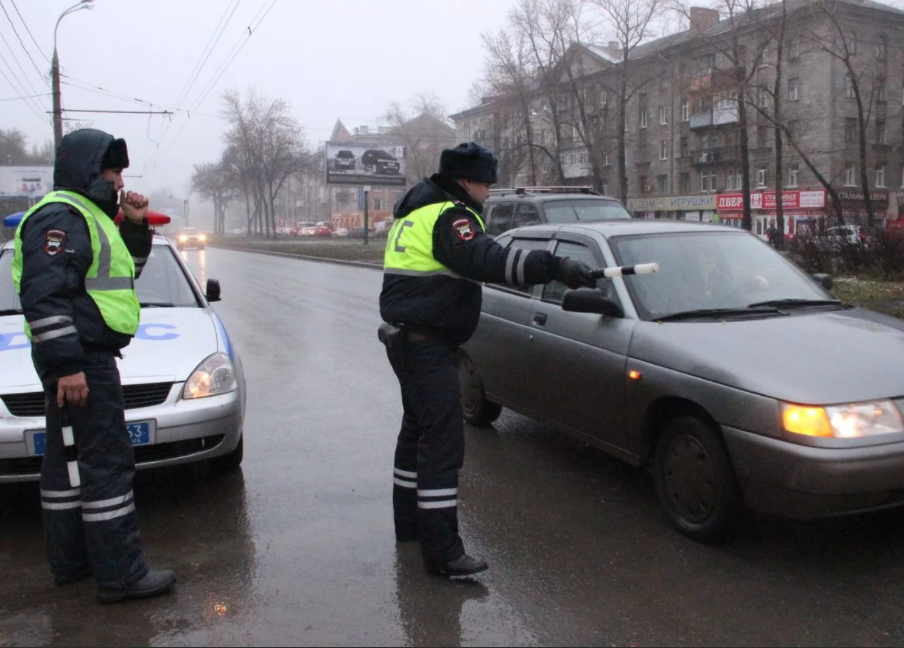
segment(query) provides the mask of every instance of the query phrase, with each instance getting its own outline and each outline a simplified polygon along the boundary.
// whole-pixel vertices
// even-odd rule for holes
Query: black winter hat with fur
[[[450,179],[462,179],[489,184],[495,184],[498,180],[498,161],[491,151],[473,142],[460,144],[454,148],[442,150],[439,173],[443,176]]]

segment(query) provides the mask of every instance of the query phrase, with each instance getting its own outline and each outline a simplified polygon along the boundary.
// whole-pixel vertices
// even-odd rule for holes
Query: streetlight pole
[[[58,148],[63,136],[62,120],[60,71],[57,47],[57,34],[60,22],[66,16],[82,9],[92,9],[94,0],[80,0],[79,3],[71,7],[62,13],[57,21],[54,32],[54,47],[52,59],[52,69],[53,119],[55,148]]]

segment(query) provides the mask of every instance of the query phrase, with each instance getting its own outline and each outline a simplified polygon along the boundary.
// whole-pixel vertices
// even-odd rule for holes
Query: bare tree
[[[666,3],[662,0],[593,0],[594,4],[600,9],[614,33],[620,52],[620,63],[615,69],[616,82],[614,90],[617,104],[616,142],[619,172],[619,197],[624,203],[628,199],[628,183],[626,163],[627,107],[633,97],[648,81],[649,71],[644,64],[636,64],[633,55],[636,49],[652,36],[653,24],[658,14],[666,8]]]
[[[236,197],[237,189],[231,176],[228,166],[222,163],[212,163],[207,162],[194,165],[194,170],[190,180],[190,186],[191,192],[199,195],[203,198],[212,201],[214,208],[214,229],[217,234],[225,234],[225,218],[227,205]]]
[[[405,145],[408,182],[412,185],[436,171],[441,151],[455,144],[454,132],[446,137],[443,126],[450,129],[445,108],[434,95],[421,94],[409,101],[407,107],[397,102],[392,103],[385,112],[383,118],[391,128],[388,134],[394,139],[398,139]]]

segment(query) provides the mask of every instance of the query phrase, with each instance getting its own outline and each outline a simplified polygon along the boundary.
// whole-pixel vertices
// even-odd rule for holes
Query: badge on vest
[[[467,219],[461,219],[454,221],[453,226],[460,240],[469,241],[475,237],[475,232],[472,223]]]
[[[54,229],[46,232],[43,238],[43,251],[49,256],[55,256],[64,251],[66,246],[67,234],[63,231]]]

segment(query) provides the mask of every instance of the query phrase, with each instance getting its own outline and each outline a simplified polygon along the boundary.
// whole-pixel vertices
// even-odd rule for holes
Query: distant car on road
[[[140,328],[118,364],[122,379],[125,407],[125,420],[139,469],[206,461],[219,470],[239,467],[243,458],[243,426],[245,411],[245,382],[241,360],[223,324],[209,304],[220,300],[220,284],[209,278],[204,292],[168,239],[156,235],[146,267],[134,284],[142,307]],[[0,244],[0,479],[0,483],[38,480],[46,443],[43,390],[32,365],[30,344],[23,331],[24,319],[11,275],[13,243]]]
[[[196,228],[182,228],[177,236],[177,246],[179,250],[191,248],[196,248],[203,251],[206,247],[207,237],[204,232]]]
[[[658,262],[660,273],[601,279],[597,288],[568,291],[560,282],[528,289],[493,285],[485,290],[478,332],[463,348],[458,362],[465,419],[477,425],[493,421],[503,405],[567,431],[631,464],[650,467],[662,506],[675,528],[699,541],[717,538],[729,529],[741,505],[760,511],[795,517],[831,516],[904,505],[904,321],[840,303],[827,290],[828,276],[809,276],[754,235],[721,226],[668,221],[628,220],[536,226],[513,230],[497,239],[504,247],[550,251],[600,268]]]
[[[337,171],[353,171],[356,167],[356,159],[354,153],[349,150],[340,150],[337,154],[334,161],[335,169]]]
[[[334,226],[331,221],[322,221],[315,224],[316,230],[316,236],[321,237],[328,237],[332,236]]]
[[[351,238],[365,238],[365,232],[368,232],[368,239],[374,236],[373,230],[369,228],[366,229],[362,227],[357,227],[355,228],[349,228],[348,232],[349,232],[348,236]]]
[[[297,236],[312,236],[316,234],[316,230],[317,224],[314,222],[298,222],[293,230],[293,234]]]
[[[340,227],[333,230],[332,236],[338,238],[345,238],[349,236],[349,230],[346,228]]]
[[[399,175],[401,170],[401,164],[395,157],[386,151],[375,149],[370,149],[365,152],[362,157],[362,165],[369,171],[377,175]]]
[[[377,237],[386,237],[391,229],[394,221],[392,219],[388,219],[383,221],[380,221],[374,224],[374,235]]]

